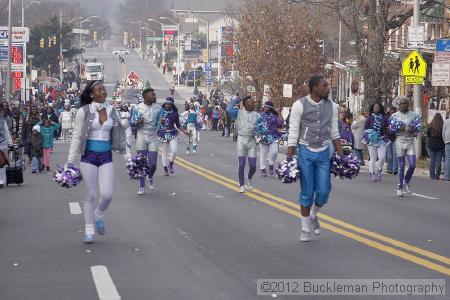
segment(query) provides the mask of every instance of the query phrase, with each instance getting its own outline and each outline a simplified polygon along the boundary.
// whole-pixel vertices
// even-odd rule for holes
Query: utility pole
[[[8,3],[8,45],[7,66],[6,87],[6,93],[5,97],[7,102],[10,103],[11,87],[11,56],[12,36],[12,19],[11,21],[12,13],[11,15],[12,7],[12,0],[9,0]]]
[[[414,110],[418,115],[422,117],[421,89],[421,85],[415,84],[413,88]],[[413,5],[413,26],[419,26],[420,24],[420,0],[414,0]],[[416,155],[420,157],[421,156],[422,136],[419,132],[417,139],[415,141],[415,147]]]
[[[60,69],[59,75],[60,73],[60,78],[61,84],[63,81],[63,72],[64,62],[63,55],[62,33],[62,9],[59,9],[60,21],[60,47],[59,51],[60,61],[60,66],[59,71]]]

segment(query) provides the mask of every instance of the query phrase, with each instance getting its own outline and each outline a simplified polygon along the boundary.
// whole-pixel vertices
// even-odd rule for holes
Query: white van
[[[85,64],[85,79],[88,81],[94,80],[98,80],[103,81],[104,79],[104,67],[102,63],[94,62],[90,62]]]

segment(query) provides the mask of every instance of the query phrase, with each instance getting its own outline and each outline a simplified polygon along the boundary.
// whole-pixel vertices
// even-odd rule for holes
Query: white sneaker
[[[249,190],[253,190],[254,189],[253,182],[251,179],[248,179],[247,187]]]
[[[197,154],[197,151],[195,150],[193,150],[193,154]]]
[[[190,150],[186,151],[186,155],[190,155],[190,151],[188,151]]]
[[[149,189],[153,190],[154,189],[153,178],[151,178],[147,181],[149,181]]]
[[[302,231],[301,232],[299,240],[302,242],[307,242],[311,241],[311,234],[310,232]]]
[[[245,191],[245,190],[244,186],[240,186],[240,190],[239,191],[240,193],[244,193]]]
[[[145,193],[145,188],[139,188],[137,192],[138,195],[144,195]]]
[[[397,191],[397,196],[399,197],[403,197],[404,196],[404,192],[402,188],[401,190],[400,187]]]
[[[412,193],[410,187],[410,185],[408,183],[404,183],[404,187],[405,191],[407,194],[411,194]]]

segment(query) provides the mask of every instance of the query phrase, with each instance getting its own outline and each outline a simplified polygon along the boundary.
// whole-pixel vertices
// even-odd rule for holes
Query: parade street
[[[412,182],[413,194],[400,198],[396,196],[397,176],[384,175],[381,184],[371,183],[366,168],[353,180],[332,179],[333,188],[328,204],[320,213],[322,233],[307,244],[299,242],[300,214],[298,201],[299,183],[283,184],[275,176],[261,177],[258,169],[254,180],[255,190],[240,194],[237,179],[236,143],[210,130],[201,132],[197,155],[185,155],[184,134],[178,141],[180,151],[174,166],[175,173],[167,177],[163,176],[160,156],[155,177],[155,189],[147,191],[145,195],[137,195],[137,181],[131,181],[127,175],[124,157],[114,153],[115,189],[111,205],[105,217],[106,235],[96,237],[95,244],[83,245],[84,225],[81,207],[85,194],[84,185],[65,190],[52,181],[53,171],[33,174],[27,165],[22,186],[11,185],[0,192],[0,299],[39,299],[54,300],[85,299],[257,299],[256,279],[376,278],[381,279],[448,279],[450,275],[450,201],[448,181],[430,181],[427,177],[415,176]],[[132,50],[125,57],[126,72],[134,71],[155,88],[158,100],[167,97],[169,84],[152,62]],[[98,58],[105,66],[105,84],[110,95],[124,68],[113,53],[113,47],[102,48],[87,49],[85,56]],[[69,143],[56,141],[52,158],[52,170],[67,161]],[[192,94],[192,88],[181,88],[174,94],[178,105]],[[450,289],[446,287],[447,296],[431,297],[421,296],[417,299],[447,299]],[[373,297],[364,299],[399,299],[394,296]],[[294,296],[281,296],[274,293],[273,298],[298,299]]]

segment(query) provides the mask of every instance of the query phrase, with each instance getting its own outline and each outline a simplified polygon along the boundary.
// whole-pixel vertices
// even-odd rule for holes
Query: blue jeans
[[[41,157],[37,157],[33,156],[32,159],[31,165],[32,171],[39,171],[43,169],[42,160],[42,158]]]
[[[360,165],[363,166],[365,165],[365,163],[363,155],[363,150],[361,149],[353,149],[353,151],[355,155],[360,161]]]
[[[445,144],[445,156],[444,173],[444,179],[450,181],[450,143],[446,143],[448,144]]]
[[[330,150],[328,148],[320,152],[316,152],[310,151],[305,145],[298,145],[297,157],[300,170],[300,186],[301,190],[299,198],[300,205],[309,209],[314,203],[320,207],[327,203],[330,191],[331,191],[330,164]]]
[[[395,173],[399,172],[398,171],[398,162],[396,150],[396,143],[395,141],[388,144],[386,149],[387,155],[386,154],[387,164],[387,171]]]
[[[431,149],[428,149],[430,158],[430,163],[429,168],[430,178],[433,179],[437,179],[440,177],[441,171],[441,164],[442,158],[444,154],[444,150],[435,151]]]

